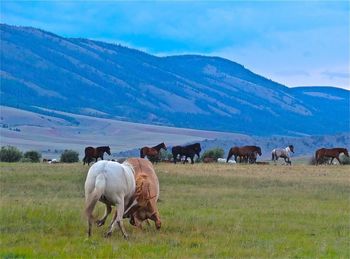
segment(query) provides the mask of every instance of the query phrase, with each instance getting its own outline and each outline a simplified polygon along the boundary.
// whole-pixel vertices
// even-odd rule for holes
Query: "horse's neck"
[[[291,151],[289,147],[286,147],[285,150],[288,155]]]
[[[153,147],[155,149],[158,151],[162,148],[163,145],[161,144],[163,143],[159,144]]]

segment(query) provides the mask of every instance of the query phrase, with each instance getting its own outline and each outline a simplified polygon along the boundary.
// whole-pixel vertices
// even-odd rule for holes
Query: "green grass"
[[[161,191],[159,206],[162,222],[162,229],[158,232],[153,225],[149,226],[145,225],[143,230],[135,229],[125,219],[124,223],[130,238],[126,241],[117,229],[109,240],[102,237],[108,226],[94,227],[92,238],[86,238],[86,222],[83,215],[84,197],[83,187],[88,167],[81,164],[46,164],[0,163],[1,195],[1,227],[0,235],[1,247],[0,254],[2,258],[48,258],[52,257],[75,258],[114,258],[118,257],[149,258],[153,257],[164,258],[214,257],[259,258],[350,258],[350,166],[274,166],[205,164],[185,165],[162,164],[156,165],[156,171],[160,179]],[[104,208],[100,203],[94,213],[102,216]]]

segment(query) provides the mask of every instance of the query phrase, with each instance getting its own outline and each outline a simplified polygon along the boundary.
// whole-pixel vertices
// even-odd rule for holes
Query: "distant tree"
[[[35,163],[40,162],[41,156],[41,154],[37,151],[32,150],[30,151],[25,152],[23,158],[24,156],[25,162],[31,162]]]
[[[215,160],[216,162],[218,158],[223,158],[224,156],[224,150],[221,148],[211,148],[213,149],[209,149],[205,151],[201,157],[201,161],[202,160],[205,158],[211,158]]]
[[[23,155],[21,151],[15,147],[13,146],[2,146],[0,152],[0,161],[3,162],[16,162],[20,161]]]
[[[79,156],[78,152],[71,150],[63,150],[65,151],[61,154],[60,161],[60,162],[67,163],[71,163],[78,162],[79,160]]]

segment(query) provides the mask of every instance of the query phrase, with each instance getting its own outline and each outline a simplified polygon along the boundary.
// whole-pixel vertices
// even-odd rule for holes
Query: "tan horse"
[[[156,174],[151,163],[147,160],[139,158],[130,158],[123,163],[128,164],[132,166],[134,173],[135,180],[136,184],[136,189],[132,202],[131,200],[128,206],[126,206],[130,208],[125,212],[124,217],[130,217],[130,223],[133,225],[142,228],[142,222],[148,219],[153,220],[157,229],[160,229],[161,223],[159,212],[157,208],[157,203],[159,196],[159,182]]]

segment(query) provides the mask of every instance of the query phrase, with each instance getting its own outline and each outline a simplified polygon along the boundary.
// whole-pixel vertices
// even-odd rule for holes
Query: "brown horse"
[[[125,211],[124,217],[129,217],[131,224],[137,227],[142,228],[142,222],[148,219],[153,220],[157,229],[160,229],[161,223],[159,212],[157,208],[157,202],[159,198],[159,182],[156,174],[151,163],[145,159],[137,158],[130,158],[123,163],[128,164],[132,166],[135,178],[136,188],[134,195],[127,206],[130,208]]]
[[[95,148],[90,146],[85,148],[85,155],[83,159],[83,164],[88,163],[88,166],[95,158],[97,163],[98,158],[102,158],[100,159],[103,160],[103,156],[105,152],[109,155],[111,155],[110,147],[108,146],[103,146]]]
[[[318,149],[315,154],[316,164],[317,165],[325,158],[331,158],[330,164],[331,163],[332,165],[333,160],[336,159],[338,160],[339,164],[341,164],[339,157],[340,154],[343,153],[348,157],[349,157],[349,154],[347,149],[345,148],[333,148],[329,149],[325,148],[320,148],[322,149]]]
[[[140,151],[140,156],[141,158],[145,158],[147,156],[148,159],[153,163],[159,160],[159,154],[161,149],[167,150],[166,146],[164,143],[164,142],[150,148],[146,146],[141,148]]]
[[[257,160],[256,159],[257,153],[260,157],[262,155],[261,148],[257,146],[245,146],[239,147],[235,146],[230,149],[229,152],[226,162],[228,163],[228,162],[233,155],[236,162],[238,162],[237,159],[239,157],[241,162],[243,161],[253,163]]]

